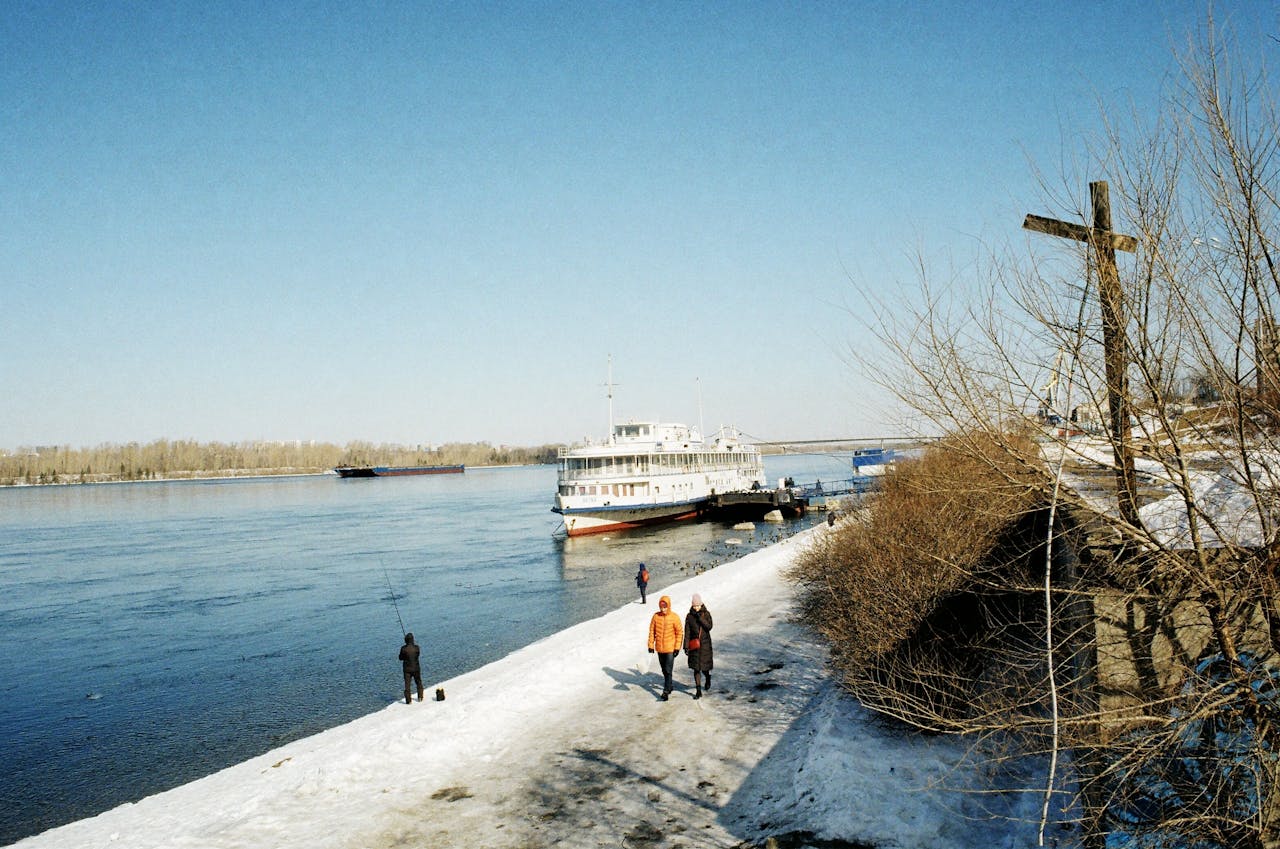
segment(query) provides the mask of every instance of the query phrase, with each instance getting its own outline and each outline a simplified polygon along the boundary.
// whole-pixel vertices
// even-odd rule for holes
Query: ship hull
[[[702,502],[689,502],[678,504],[637,507],[602,508],[595,510],[575,510],[556,509],[562,516],[567,535],[572,537],[626,530],[653,525],[692,519],[701,514]]]

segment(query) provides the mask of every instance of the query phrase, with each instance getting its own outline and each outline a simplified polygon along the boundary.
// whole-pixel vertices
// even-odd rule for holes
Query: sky
[[[646,607],[637,600],[457,678],[438,682],[424,669],[427,700],[393,704],[354,722],[302,739],[199,780],[16,843],[21,848],[89,846],[316,849],[322,847],[468,846],[483,849],[536,846],[673,845],[728,847],[764,844],[767,837],[801,833],[857,845],[1005,849],[1037,845],[1046,767],[1029,759],[993,768],[970,751],[972,740],[913,734],[864,710],[827,675],[824,650],[789,616],[793,587],[782,576],[803,544],[798,536],[651,593]],[[654,656],[646,653],[647,626],[662,593],[682,617],[696,592],[713,618],[714,666],[711,690],[695,701],[685,657],[675,658],[675,687],[669,702],[657,700],[663,682]],[[1053,804],[1045,827],[1046,845],[1075,848],[1079,842],[1059,804]],[[444,690],[443,702],[430,698],[438,686]]]
[[[989,245],[1019,238],[1023,214],[1066,214],[1047,206],[1035,172],[1058,173],[1101,128],[1099,103],[1157,107],[1177,50],[1207,14],[1202,3],[1070,2],[798,3],[26,3],[0,3],[0,448],[180,439],[540,445],[603,436],[609,424],[606,384],[612,373],[614,417],[734,425],[758,441],[897,436],[904,428],[891,397],[854,364],[881,357],[861,292],[889,301],[913,290],[915,258],[964,272]],[[1264,44],[1280,29],[1272,3],[1225,3],[1214,8],[1247,43]]]

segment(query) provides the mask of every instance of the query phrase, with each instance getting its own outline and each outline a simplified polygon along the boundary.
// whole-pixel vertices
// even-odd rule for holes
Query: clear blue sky
[[[0,448],[178,438],[538,444],[604,435],[606,357],[613,354],[616,415],[698,422],[700,393],[705,424],[733,423],[762,440],[866,436],[889,433],[881,393],[846,364],[848,350],[872,345],[847,309],[851,275],[878,292],[910,285],[912,254],[966,265],[985,243],[1009,238],[1029,210],[1047,215],[1031,169],[1055,171],[1099,125],[1097,101],[1156,105],[1174,51],[1205,15],[1202,3],[927,2],[911,3],[25,3],[0,4]],[[1247,40],[1280,33],[1274,3],[1217,5]]]

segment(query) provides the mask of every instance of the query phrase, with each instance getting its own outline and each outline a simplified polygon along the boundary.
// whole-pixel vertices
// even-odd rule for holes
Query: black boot
[[[702,688],[709,692],[711,689],[711,677],[709,672],[704,672],[705,681]]]
[[[409,690],[405,690],[404,694],[405,704],[411,704],[411,695]]]

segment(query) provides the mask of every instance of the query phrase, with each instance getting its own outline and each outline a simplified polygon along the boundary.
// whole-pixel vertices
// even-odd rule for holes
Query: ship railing
[[[859,475],[852,478],[826,482],[818,481],[813,484],[794,486],[790,488],[792,492],[802,497],[811,499],[826,496],[832,496],[867,493],[878,489],[882,478],[878,475]]]
[[[691,465],[675,466],[666,466],[658,464],[652,464],[646,468],[642,466],[620,465],[597,469],[561,469],[557,477],[561,483],[569,482],[611,480],[623,477],[664,478],[678,475],[707,474],[742,471],[739,466],[701,467]],[[746,470],[745,475],[757,478],[763,472],[755,470]]]

